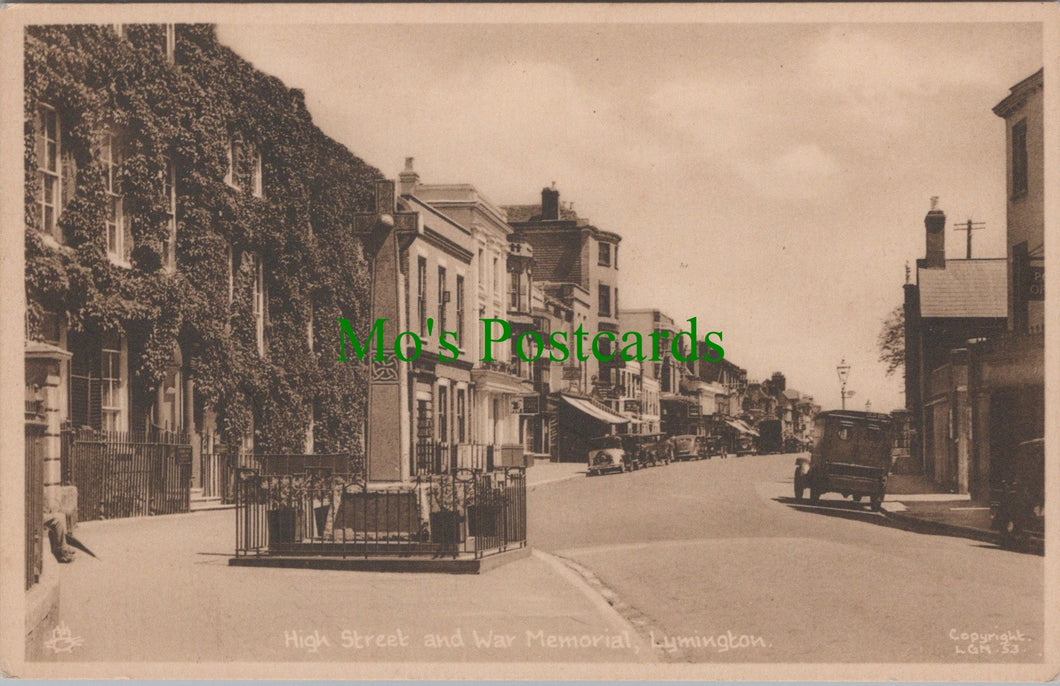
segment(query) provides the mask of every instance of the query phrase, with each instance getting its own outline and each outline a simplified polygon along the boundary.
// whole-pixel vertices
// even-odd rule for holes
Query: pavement
[[[81,553],[72,564],[60,566],[60,620],[80,642],[68,652],[50,654],[48,660],[64,662],[420,662],[524,662],[648,663],[659,658],[642,636],[575,572],[558,558],[539,551],[480,575],[416,574],[229,567],[227,562],[233,551],[235,516],[231,509],[152,517],[79,523],[76,535],[98,555],[97,560]],[[536,483],[577,477],[576,471],[563,466],[536,472]]]
[[[992,528],[989,505],[971,501],[969,494],[955,494],[939,488],[930,478],[916,474],[893,474],[888,477],[887,492],[883,506],[885,513],[897,524],[917,532],[963,537],[997,544],[1000,539],[998,532]]]
[[[587,467],[584,463],[573,463],[553,462],[546,460],[538,459],[533,466],[527,469],[527,487],[531,489],[540,486],[585,476]]]

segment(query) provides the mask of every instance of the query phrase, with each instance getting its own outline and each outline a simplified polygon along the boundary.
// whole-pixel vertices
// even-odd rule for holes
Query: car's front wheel
[[[1010,516],[1005,513],[1001,525],[1001,543],[1002,547],[1012,550],[1018,549],[1022,542],[1022,530],[1018,523]]]

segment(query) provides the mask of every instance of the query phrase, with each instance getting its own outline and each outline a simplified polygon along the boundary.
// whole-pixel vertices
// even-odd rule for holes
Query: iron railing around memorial
[[[525,447],[521,444],[447,443],[427,439],[416,442],[415,453],[414,474],[421,476],[451,474],[459,470],[480,471],[490,471],[516,466],[526,466]]]
[[[236,480],[236,556],[280,555],[358,557],[385,556],[482,557],[526,545],[526,489],[525,468],[517,467],[489,472],[458,468],[454,473],[418,475],[409,482],[380,487],[366,483],[363,470],[339,471],[310,455],[301,459],[273,460],[263,457],[260,469],[238,468]]]
[[[78,521],[142,516],[188,512],[190,507],[190,494],[192,447],[186,434],[154,429],[146,431],[100,431],[85,427],[77,429],[67,426],[62,430],[62,481],[78,488]]]

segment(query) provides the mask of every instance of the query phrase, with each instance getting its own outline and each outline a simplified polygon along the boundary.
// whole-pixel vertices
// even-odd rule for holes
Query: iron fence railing
[[[64,482],[78,486],[78,521],[167,514],[189,511],[192,451],[187,435],[160,430],[132,432],[98,431],[87,427],[76,429],[65,427],[62,432],[62,475]]]
[[[495,457],[500,446],[489,444],[467,443],[442,443],[431,440],[420,440],[415,447],[415,455],[414,474],[420,476],[450,474],[458,470],[483,471],[492,471],[495,466]]]
[[[222,503],[231,505],[234,501],[236,470],[241,467],[250,468],[256,468],[260,465],[254,455],[247,452],[215,449],[209,452],[204,450],[200,454],[200,477],[204,498],[220,498]]]
[[[32,417],[27,407],[25,430],[25,588],[29,589],[39,581],[42,572],[44,545],[43,499],[43,438],[46,425],[35,412]]]
[[[267,473],[254,469],[238,468],[236,483],[236,555],[330,555],[343,557],[380,556],[482,557],[526,545],[526,471],[520,467],[490,472],[459,469],[450,474],[420,475],[410,482],[381,488],[370,487],[361,474],[335,472],[323,466],[307,466],[301,471]]]

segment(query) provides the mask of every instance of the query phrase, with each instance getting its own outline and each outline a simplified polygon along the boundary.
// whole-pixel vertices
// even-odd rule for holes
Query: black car
[[[1021,443],[1017,446],[1011,461],[1011,468],[992,495],[991,504],[994,528],[1001,532],[1003,546],[1011,548],[1021,547],[1033,539],[1044,539],[1044,439],[1039,438]]]

